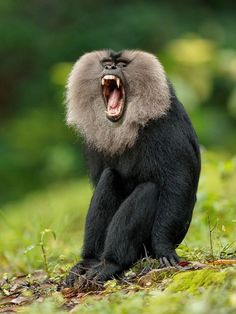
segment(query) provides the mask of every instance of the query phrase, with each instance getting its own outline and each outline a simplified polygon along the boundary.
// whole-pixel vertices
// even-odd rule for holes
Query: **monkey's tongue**
[[[121,97],[121,91],[119,89],[115,88],[110,94],[109,96],[108,103],[108,110],[110,109],[114,109],[119,106],[119,102]]]

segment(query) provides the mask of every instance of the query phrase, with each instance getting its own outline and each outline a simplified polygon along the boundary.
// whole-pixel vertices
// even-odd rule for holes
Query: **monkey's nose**
[[[107,64],[106,66],[105,64],[105,69],[110,70],[115,70],[117,68],[115,64]]]

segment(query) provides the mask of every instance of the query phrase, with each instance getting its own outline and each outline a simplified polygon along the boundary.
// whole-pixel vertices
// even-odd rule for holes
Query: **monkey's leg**
[[[143,183],[136,187],[130,195],[120,206],[118,210],[113,217],[108,229],[104,251],[101,259],[101,263],[91,268],[86,274],[89,279],[95,278],[98,281],[104,281],[121,272],[130,266],[141,257],[141,255],[144,250],[145,243],[149,242],[151,238],[151,229],[157,205],[158,192],[155,183]]]
[[[72,286],[78,277],[80,275],[86,272],[89,268],[98,263],[104,248],[104,244],[108,226],[110,223],[114,214],[122,201],[123,195],[121,178],[115,171],[107,167],[103,172],[97,185],[91,201],[86,219],[84,241],[82,255],[82,260],[73,267],[66,279],[65,286]]]
[[[192,216],[192,212],[196,198],[191,191],[187,191],[180,188],[179,192],[176,189],[171,191],[162,191],[158,201],[158,210],[156,214],[153,226],[152,235],[152,249],[155,257],[160,260],[161,267],[176,266],[180,260],[174,249],[181,243],[187,232],[191,221]]]

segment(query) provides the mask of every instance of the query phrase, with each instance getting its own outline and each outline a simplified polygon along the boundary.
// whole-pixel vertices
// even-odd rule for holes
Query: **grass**
[[[67,291],[63,294],[55,290],[57,285],[71,266],[79,259],[83,236],[83,225],[92,190],[87,179],[50,186],[43,191],[30,194],[19,202],[7,204],[0,211],[0,313],[9,310],[24,313],[63,313],[73,308],[73,313],[170,313],[206,313],[210,314],[219,313],[234,313],[236,309],[236,265],[211,266],[194,271],[189,270],[184,272],[171,270],[155,271],[145,274],[140,271],[146,267],[157,268],[154,262],[151,266],[149,261],[139,263],[125,274],[122,281],[111,280],[107,283],[104,290],[93,293],[77,293],[73,296],[73,291]],[[190,229],[186,238],[178,250],[178,254],[188,260],[205,263],[223,258],[231,259],[236,257],[236,201],[235,197],[236,181],[236,158],[226,159],[212,152],[202,151],[203,164],[198,196],[198,200]]]

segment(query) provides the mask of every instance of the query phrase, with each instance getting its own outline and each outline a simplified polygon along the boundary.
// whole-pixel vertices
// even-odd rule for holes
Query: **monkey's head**
[[[85,138],[87,142],[98,150],[108,154],[117,154],[121,153],[128,147],[132,147],[137,138],[139,129],[147,124],[149,120],[156,119],[161,117],[166,114],[170,104],[170,93],[165,73],[159,61],[154,55],[140,51],[133,51],[125,50],[121,52],[116,52],[109,50],[104,50],[87,53],[80,58],[75,64],[69,77],[67,88],[67,123],[76,127]]]

